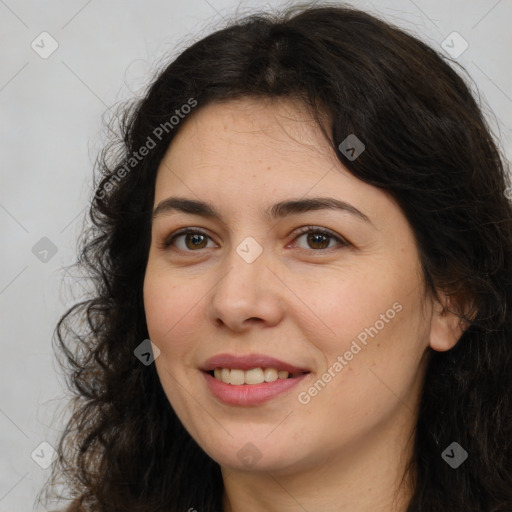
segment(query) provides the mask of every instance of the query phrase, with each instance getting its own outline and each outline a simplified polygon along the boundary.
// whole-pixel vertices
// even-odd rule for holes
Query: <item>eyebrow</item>
[[[278,219],[291,215],[320,210],[336,210],[349,213],[358,218],[373,225],[369,218],[359,210],[347,202],[328,197],[317,197],[313,198],[281,201],[271,206],[265,213],[266,217],[270,220]],[[198,215],[219,220],[224,222],[221,215],[213,205],[207,202],[177,197],[169,197],[159,203],[153,212],[153,219],[158,217],[176,212]]]

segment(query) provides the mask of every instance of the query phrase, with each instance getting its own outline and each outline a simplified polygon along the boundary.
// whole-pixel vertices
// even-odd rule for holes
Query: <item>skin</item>
[[[174,211],[155,217],[144,285],[144,302],[150,339],[162,351],[154,362],[166,396],[190,435],[221,467],[225,485],[224,504],[226,512],[293,511],[404,511],[412,492],[409,474],[400,488],[399,483],[412,448],[408,441],[416,423],[418,402],[430,350],[449,350],[462,335],[455,317],[442,311],[448,301],[442,293],[442,305],[426,293],[413,231],[399,207],[388,194],[357,179],[343,167],[303,105],[291,99],[268,101],[247,98],[200,108],[183,121],[157,172],[154,206],[170,196],[208,201],[222,214],[222,220]],[[300,385],[260,406],[242,407],[223,404],[210,394],[199,369],[210,356],[226,352],[236,354],[264,353],[312,371]],[[326,373],[364,329],[374,325],[396,303],[403,306],[361,350],[305,405],[297,397]],[[367,216],[370,223],[342,210],[317,210],[268,220],[263,212],[278,201],[328,196],[347,202]],[[183,227],[202,229],[206,235],[196,248],[190,237],[180,236],[165,250],[160,244],[173,233]],[[235,250],[250,235],[263,248],[260,257],[248,264]],[[297,234],[298,228],[309,225],[330,230],[350,244],[342,246],[333,238],[308,240],[308,234]],[[250,441],[262,457],[250,468],[236,454]]]

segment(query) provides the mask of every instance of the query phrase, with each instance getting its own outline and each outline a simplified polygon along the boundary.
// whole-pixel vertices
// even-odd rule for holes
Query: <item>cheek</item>
[[[302,327],[308,334],[308,338],[323,351],[327,351],[332,358],[334,353],[339,354],[349,349],[352,340],[360,334],[360,339],[364,341],[366,331],[374,326],[378,321],[378,332],[385,330],[394,322],[394,317],[401,315],[392,306],[401,298],[397,283],[382,277],[384,273],[372,272],[366,272],[350,269],[350,271],[339,273],[319,281],[317,286],[311,286],[310,282],[304,281],[303,289],[297,290],[297,295],[307,297],[305,315],[296,315],[296,318],[302,318]],[[380,318],[384,314],[384,321]]]
[[[422,313],[420,278],[413,278],[414,272],[393,273],[390,267],[385,271],[376,267],[364,273],[352,272],[348,275],[325,281],[316,288],[316,292],[310,287],[307,295],[311,313],[303,317],[302,327],[309,339],[324,356],[325,363],[330,367],[339,356],[344,356],[353,371],[364,366],[382,364],[389,370],[405,359],[412,365],[416,364],[424,345],[428,326]]]
[[[175,278],[171,284],[171,279],[163,273],[157,272],[148,267],[144,282],[143,293],[145,314],[148,331],[151,340],[163,351],[167,351],[179,345],[179,340],[184,338],[182,330],[194,315],[194,305],[197,305],[198,295],[190,284],[183,285],[177,284]]]
[[[169,306],[169,290],[165,285],[163,279],[158,279],[158,276],[149,269],[146,273],[143,288],[143,296],[146,321],[150,339],[160,345],[158,342],[165,331],[165,326],[169,324],[170,317],[172,310]]]

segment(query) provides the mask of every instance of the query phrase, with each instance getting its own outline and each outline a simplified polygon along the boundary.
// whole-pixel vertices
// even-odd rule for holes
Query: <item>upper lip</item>
[[[260,354],[236,355],[226,353],[216,355],[208,359],[203,365],[201,369],[207,372],[219,368],[248,370],[256,368],[274,368],[277,370],[284,370],[293,373],[309,372],[309,370],[277,359],[269,356]]]

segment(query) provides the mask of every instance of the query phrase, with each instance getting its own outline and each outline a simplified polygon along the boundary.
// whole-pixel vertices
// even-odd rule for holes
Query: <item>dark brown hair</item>
[[[159,73],[144,97],[124,107],[118,142],[107,146],[96,163],[101,175],[90,209],[91,224],[83,233],[78,264],[86,270],[94,285],[94,293],[68,310],[59,321],[56,332],[70,388],[75,392],[72,415],[60,440],[53,478],[63,476],[78,511],[182,512],[192,507],[201,512],[221,511],[223,484],[218,464],[207,456],[184,429],[165,396],[153,364],[145,367],[134,355],[134,350],[148,335],[144,312],[142,288],[151,237],[151,221],[156,171],[165,151],[186,119],[167,131],[143,159],[127,167],[129,160],[166,121],[193,97],[197,102],[196,111],[209,103],[248,97],[259,98],[296,97],[305,103],[315,115],[327,111],[331,120],[330,133],[324,132],[341,163],[358,179],[388,192],[397,202],[414,230],[427,287],[433,294],[437,286],[458,298],[459,313],[470,325],[451,351],[431,353],[420,405],[410,469],[415,476],[415,490],[407,512],[508,512],[512,511],[512,210],[505,193],[508,181],[503,158],[469,86],[440,53],[399,28],[355,8],[338,6],[295,6],[278,15],[257,14],[232,23],[191,45]],[[358,158],[350,162],[337,147],[350,134],[355,134],[367,147]],[[453,470],[440,455],[454,440],[468,452],[468,460]]]

